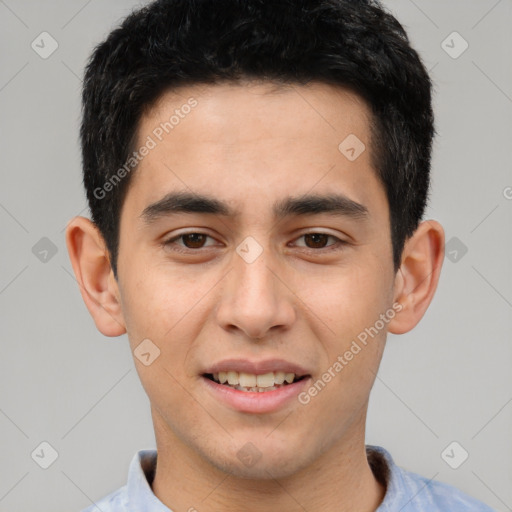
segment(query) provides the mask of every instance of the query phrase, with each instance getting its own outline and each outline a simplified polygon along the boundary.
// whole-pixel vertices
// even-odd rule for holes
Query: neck
[[[161,418],[154,416],[158,458],[152,489],[156,497],[174,512],[212,512],[220,510],[224,512],[236,512],[243,510],[250,512],[263,512],[279,510],[290,512],[336,512],[354,510],[361,512],[375,512],[385,495],[385,487],[376,480],[368,463],[364,441],[364,423],[359,435],[347,442],[340,442],[318,458],[312,465],[286,478],[274,479],[247,479],[226,473],[211,465],[169,432]]]

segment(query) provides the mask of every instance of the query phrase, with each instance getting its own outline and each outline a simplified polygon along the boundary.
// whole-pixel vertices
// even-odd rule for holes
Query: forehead
[[[154,121],[164,122],[171,121],[172,129],[164,130],[163,137],[169,135],[171,130],[177,138],[184,129],[177,130],[187,117],[193,119],[187,122],[196,133],[203,135],[208,130],[216,130],[211,135],[222,135],[223,144],[260,139],[264,132],[273,137],[286,129],[289,135],[305,135],[314,140],[315,136],[311,129],[319,130],[318,136],[322,137],[330,132],[335,133],[349,126],[356,131],[362,138],[366,138],[371,116],[367,103],[358,95],[345,88],[312,81],[304,85],[245,79],[238,82],[224,82],[213,85],[198,84],[188,87],[183,87],[163,93],[144,114],[139,123],[138,137],[155,130]],[[202,128],[194,118],[200,117],[200,125],[207,121],[208,125]],[[189,109],[187,104],[197,100],[197,105]]]
[[[152,147],[140,161],[131,179],[130,189],[136,196],[140,211],[169,192],[179,190],[220,196],[238,210],[246,206],[261,211],[265,198],[281,196],[298,195],[310,192],[321,193],[341,192],[361,203],[369,202],[372,194],[383,194],[372,167],[370,151],[370,115],[368,105],[357,95],[347,90],[321,83],[310,83],[306,85],[279,85],[265,82],[190,86],[164,93],[140,119],[135,150],[147,145]],[[246,195],[241,205],[242,189]]]

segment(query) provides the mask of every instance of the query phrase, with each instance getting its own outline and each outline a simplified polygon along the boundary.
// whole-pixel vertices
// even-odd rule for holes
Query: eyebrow
[[[342,194],[328,194],[324,195],[314,194],[306,194],[299,196],[285,198],[274,203],[273,212],[275,218],[280,219],[290,216],[302,216],[322,214],[327,214],[361,220],[368,218],[369,214],[368,208]],[[183,191],[169,193],[159,200],[146,207],[140,216],[146,224],[150,224],[162,218],[178,213],[192,213],[209,214],[234,218],[240,215],[240,211],[233,209],[226,203],[210,196]]]

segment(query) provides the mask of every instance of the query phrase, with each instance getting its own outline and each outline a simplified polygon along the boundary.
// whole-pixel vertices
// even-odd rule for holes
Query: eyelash
[[[342,250],[344,246],[348,245],[348,242],[342,240],[335,236],[328,233],[314,231],[305,233],[299,236],[296,240],[308,235],[325,235],[336,240],[336,242],[324,248],[314,249],[315,248],[302,247],[301,249],[311,253],[328,253],[332,251]],[[191,232],[187,233],[183,233],[167,240],[161,244],[165,247],[171,247],[173,251],[185,254],[198,253],[204,249],[209,249],[202,247],[194,249],[183,247],[176,244],[177,241],[188,235],[202,235],[214,239],[210,235],[200,232]]]

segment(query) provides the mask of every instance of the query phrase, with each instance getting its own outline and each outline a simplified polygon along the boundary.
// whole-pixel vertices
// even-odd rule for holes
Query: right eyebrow
[[[212,214],[232,217],[236,216],[239,212],[233,210],[225,203],[215,198],[204,195],[186,192],[171,192],[156,202],[151,204],[145,208],[140,216],[144,220],[146,224],[150,224],[155,221],[163,217],[171,215],[175,213],[197,213]]]

